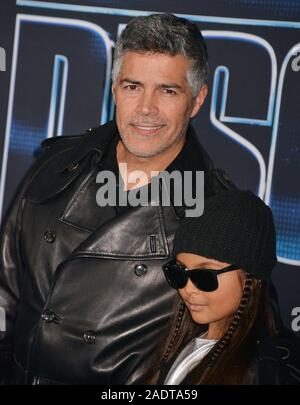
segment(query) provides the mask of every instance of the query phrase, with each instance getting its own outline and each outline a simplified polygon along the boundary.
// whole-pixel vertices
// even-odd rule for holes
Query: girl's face
[[[221,325],[229,320],[236,311],[239,305],[242,295],[245,276],[245,272],[240,269],[218,275],[218,289],[211,292],[200,291],[189,279],[185,287],[178,290],[181,296],[190,312],[193,319],[196,323],[203,324],[211,324],[215,323]],[[176,257],[177,262],[185,266],[190,270],[197,269],[204,269],[219,270],[228,266],[233,263],[227,263],[197,255],[189,253],[179,253]]]

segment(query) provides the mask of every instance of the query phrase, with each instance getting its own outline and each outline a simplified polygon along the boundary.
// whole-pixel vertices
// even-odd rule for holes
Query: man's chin
[[[155,150],[151,150],[147,149],[148,150],[137,148],[131,147],[127,147],[125,144],[125,148],[133,155],[138,158],[151,158],[156,156],[159,155],[160,151]]]
[[[124,139],[122,139],[122,141],[123,145],[128,152],[133,155],[139,158],[149,158],[154,157],[160,154],[164,149],[165,148],[159,148],[157,144],[156,145],[154,139],[151,144],[150,142],[145,143],[145,141],[132,143],[134,142],[128,142],[128,140]]]

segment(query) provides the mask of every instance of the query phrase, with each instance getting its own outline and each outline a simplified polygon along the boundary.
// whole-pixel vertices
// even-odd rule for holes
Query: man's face
[[[172,56],[165,54],[127,52],[124,56],[121,70],[116,82],[112,87],[116,108],[116,120],[122,141],[128,151],[138,157],[151,157],[159,155],[181,141],[185,135],[190,118],[197,114],[206,96],[207,89],[204,85],[197,98],[193,100],[191,89],[187,81],[187,73],[189,62],[187,58],[181,55]]]

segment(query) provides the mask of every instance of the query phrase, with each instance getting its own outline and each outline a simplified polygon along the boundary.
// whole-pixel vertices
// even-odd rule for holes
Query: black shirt
[[[199,147],[196,135],[189,126],[186,137],[186,141],[182,149],[165,170],[170,173],[174,171],[179,171],[183,174],[187,166],[190,171],[194,166],[196,170],[205,170],[203,165],[201,169],[201,161],[203,163],[203,158],[199,153]],[[117,188],[116,192],[117,198],[117,204],[116,208],[118,213],[122,212],[128,209],[128,206],[123,206],[119,204],[119,189],[124,190],[124,183],[119,171],[116,148],[119,141],[121,139],[118,133],[117,136],[113,137],[109,143],[102,160],[102,166],[105,170],[109,170],[113,171],[117,179]],[[151,194],[151,183],[148,184],[134,190],[138,199],[139,191],[147,187],[149,199]],[[126,192],[127,198],[131,190]]]

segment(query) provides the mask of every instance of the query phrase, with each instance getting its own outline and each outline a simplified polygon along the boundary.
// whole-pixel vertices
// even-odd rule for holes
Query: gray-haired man
[[[174,233],[180,221],[185,215],[185,204],[123,206],[118,199],[115,204],[99,205],[97,199],[99,172],[111,171],[123,179],[115,185],[130,193],[150,189],[154,172],[205,172],[205,197],[233,186],[227,176],[214,168],[212,162],[198,141],[189,123],[203,105],[207,92],[206,82],[208,70],[206,46],[200,32],[194,24],[169,14],[162,14],[137,18],[131,21],[123,32],[116,46],[112,91],[116,105],[116,120],[82,135],[53,138],[43,143],[44,153],[27,175],[12,205],[2,230],[0,266],[0,306],[6,310],[7,331],[1,334],[0,353],[0,364],[3,380],[24,384],[122,384],[145,383],[153,367],[155,356],[161,349],[166,359],[180,329],[183,309],[176,294],[165,281],[161,267],[169,258]],[[130,183],[130,175],[137,170],[144,173],[139,182]],[[177,317],[176,330],[169,332],[168,323],[173,315]],[[169,341],[163,341],[166,331],[171,337]],[[129,176],[124,176],[123,168],[125,164]],[[194,189],[199,184],[193,180]]]

